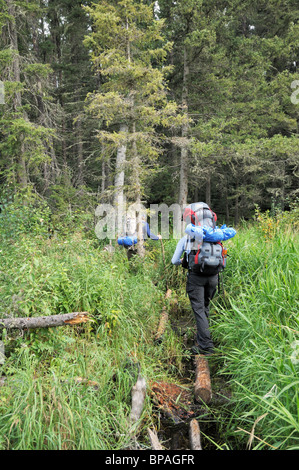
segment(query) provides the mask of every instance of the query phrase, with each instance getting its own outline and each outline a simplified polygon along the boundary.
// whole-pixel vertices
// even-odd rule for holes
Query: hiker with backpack
[[[138,252],[136,247],[138,239],[137,240],[136,219],[133,217],[128,216],[126,220],[125,229],[125,236],[118,237],[117,241],[119,245],[123,246],[126,249],[128,260],[130,260],[132,256]],[[142,229],[143,241],[149,238],[153,240],[158,240],[162,238],[160,234],[156,235],[151,232],[150,228],[145,216],[143,214],[142,219]]]
[[[188,270],[186,290],[195,316],[197,331],[195,344],[192,348],[193,354],[211,355],[214,350],[214,345],[209,328],[209,310],[210,302],[215,295],[219,279],[219,274],[225,267],[227,253],[221,242],[233,237],[237,231],[224,225],[220,228],[216,227],[217,216],[206,203],[200,202],[188,205],[183,214],[183,219],[187,224],[186,233],[178,243],[174,254],[172,258],[172,264],[177,265],[181,265]]]

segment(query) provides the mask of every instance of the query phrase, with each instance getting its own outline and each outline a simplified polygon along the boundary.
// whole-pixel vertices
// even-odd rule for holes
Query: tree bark
[[[136,125],[133,121],[132,130],[133,138],[132,149],[132,153],[133,173],[135,190],[134,191],[136,200],[137,210],[137,251],[139,256],[143,258],[145,255],[144,241],[143,232],[143,218],[144,214],[142,212],[142,206],[141,201],[142,191],[140,179],[141,169],[141,162],[137,150],[136,137],[135,139]]]
[[[20,318],[10,318],[0,319],[0,328],[13,329],[28,329],[45,328],[62,326],[70,324],[71,325],[82,323],[89,321],[88,312],[73,312],[71,313],[63,314],[47,316],[38,317]]]
[[[114,206],[117,212],[117,228],[116,232],[120,235],[124,228],[124,224],[125,222],[124,218],[125,210],[124,185],[124,168],[126,160],[126,144],[121,144],[117,151],[115,173],[115,179],[114,183],[115,189],[114,202]],[[125,124],[120,124],[120,132],[127,134],[128,132],[128,126]]]
[[[83,171],[83,142],[82,127],[82,123],[81,116],[78,116],[76,123],[76,127],[77,147],[77,159],[78,171],[77,182],[78,186],[82,185],[84,184]]]
[[[125,223],[125,217],[126,209],[125,205],[124,184],[125,175],[124,170],[125,169],[127,145],[124,143],[117,148],[117,150],[114,185],[115,189],[114,198],[114,207],[117,212],[116,225],[116,231],[117,235],[121,235],[124,229]],[[120,126],[120,132],[127,135],[129,129],[127,123],[121,123]],[[127,59],[130,65],[131,59],[130,41],[127,37]],[[130,29],[129,28],[128,18],[126,21],[126,30]]]

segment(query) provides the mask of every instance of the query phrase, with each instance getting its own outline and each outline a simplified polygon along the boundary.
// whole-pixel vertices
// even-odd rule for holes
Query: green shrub
[[[39,235],[43,236],[47,236],[50,225],[50,210],[46,202],[36,195],[29,185],[26,189],[15,194],[8,190],[3,190],[1,196],[0,229],[0,240],[15,240],[22,234],[30,234],[33,236]]]

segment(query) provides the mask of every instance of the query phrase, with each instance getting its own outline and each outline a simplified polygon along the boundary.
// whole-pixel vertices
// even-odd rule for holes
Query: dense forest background
[[[113,202],[117,198],[150,203],[189,203],[196,200],[204,200],[227,221],[237,224],[241,218],[251,218],[256,204],[262,209],[289,209],[298,196],[297,179],[299,156],[299,107],[298,98],[299,8],[296,0],[208,0],[160,0],[154,3],[144,0],[97,0],[93,1],[67,0],[0,0],[0,79],[4,86],[4,98],[0,107],[0,171],[2,208],[15,194],[21,194],[22,204],[31,198],[45,202],[52,212],[64,218],[71,214],[92,213],[99,202]]]

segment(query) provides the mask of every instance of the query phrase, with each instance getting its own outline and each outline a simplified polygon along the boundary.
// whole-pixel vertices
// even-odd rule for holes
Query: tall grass
[[[93,321],[90,325],[36,330],[22,334],[14,331],[4,331],[1,338],[5,343],[6,360],[1,369],[6,378],[5,386],[0,387],[0,449],[117,449],[130,447],[132,439],[128,430],[131,405],[131,390],[139,371],[148,381],[160,379],[173,380],[171,375],[180,369],[182,346],[180,340],[173,341],[173,333],[170,329],[163,344],[159,346],[153,342],[164,300],[165,288],[161,275],[156,274],[160,263],[155,264],[157,246],[149,249],[146,259],[142,263],[137,260],[129,265],[125,252],[118,248],[112,257],[92,240],[82,239],[80,235],[69,236],[67,240],[45,240],[39,236],[34,238],[24,235],[16,241],[4,243],[1,259],[1,307],[0,318],[8,315],[17,316],[40,316],[75,311],[90,311]],[[152,425],[151,400],[148,394],[142,418],[142,426]],[[96,383],[92,385],[77,381],[77,377]],[[145,447],[150,445],[146,438],[140,438]]]
[[[224,277],[225,296],[219,297],[215,303],[216,310],[212,326],[213,334],[219,343],[221,374],[226,375],[233,391],[233,412],[229,414],[223,430],[229,440],[235,445],[255,449],[299,449],[299,383],[298,374],[299,366],[298,281],[298,232],[294,231],[286,222],[279,222],[274,218],[270,226],[269,217],[249,227],[244,227],[230,243],[230,257]]]
[[[0,255],[0,318],[7,316],[35,316],[78,311],[89,311],[94,321],[89,324],[24,332],[2,330],[0,338],[5,344],[6,361],[0,368],[0,373],[6,376],[5,386],[0,386],[0,449],[128,449],[132,444],[128,421],[131,404],[131,390],[139,371],[149,383],[154,380],[180,381],[184,358],[188,355],[181,338],[169,327],[162,343],[158,345],[153,341],[164,301],[166,283],[176,293],[180,313],[193,317],[185,289],[185,271],[170,264],[176,240],[164,241],[166,263],[164,267],[159,243],[150,242],[145,260],[141,262],[137,258],[129,265],[124,251],[117,248],[113,256],[101,250],[97,242],[72,233],[65,239],[45,239],[41,232],[32,237],[21,232],[16,238],[3,237]],[[216,295],[210,317],[213,337],[217,342],[219,354],[214,358],[220,375],[225,377],[232,390],[231,405],[217,411],[223,439],[229,448],[274,449],[299,449],[299,414],[298,373],[299,361],[298,332],[298,237],[286,221],[261,216],[256,223],[239,229],[235,238],[227,242],[230,255],[224,277],[225,295]],[[156,421],[148,393],[139,430],[139,443],[146,448],[150,447],[145,429]]]

